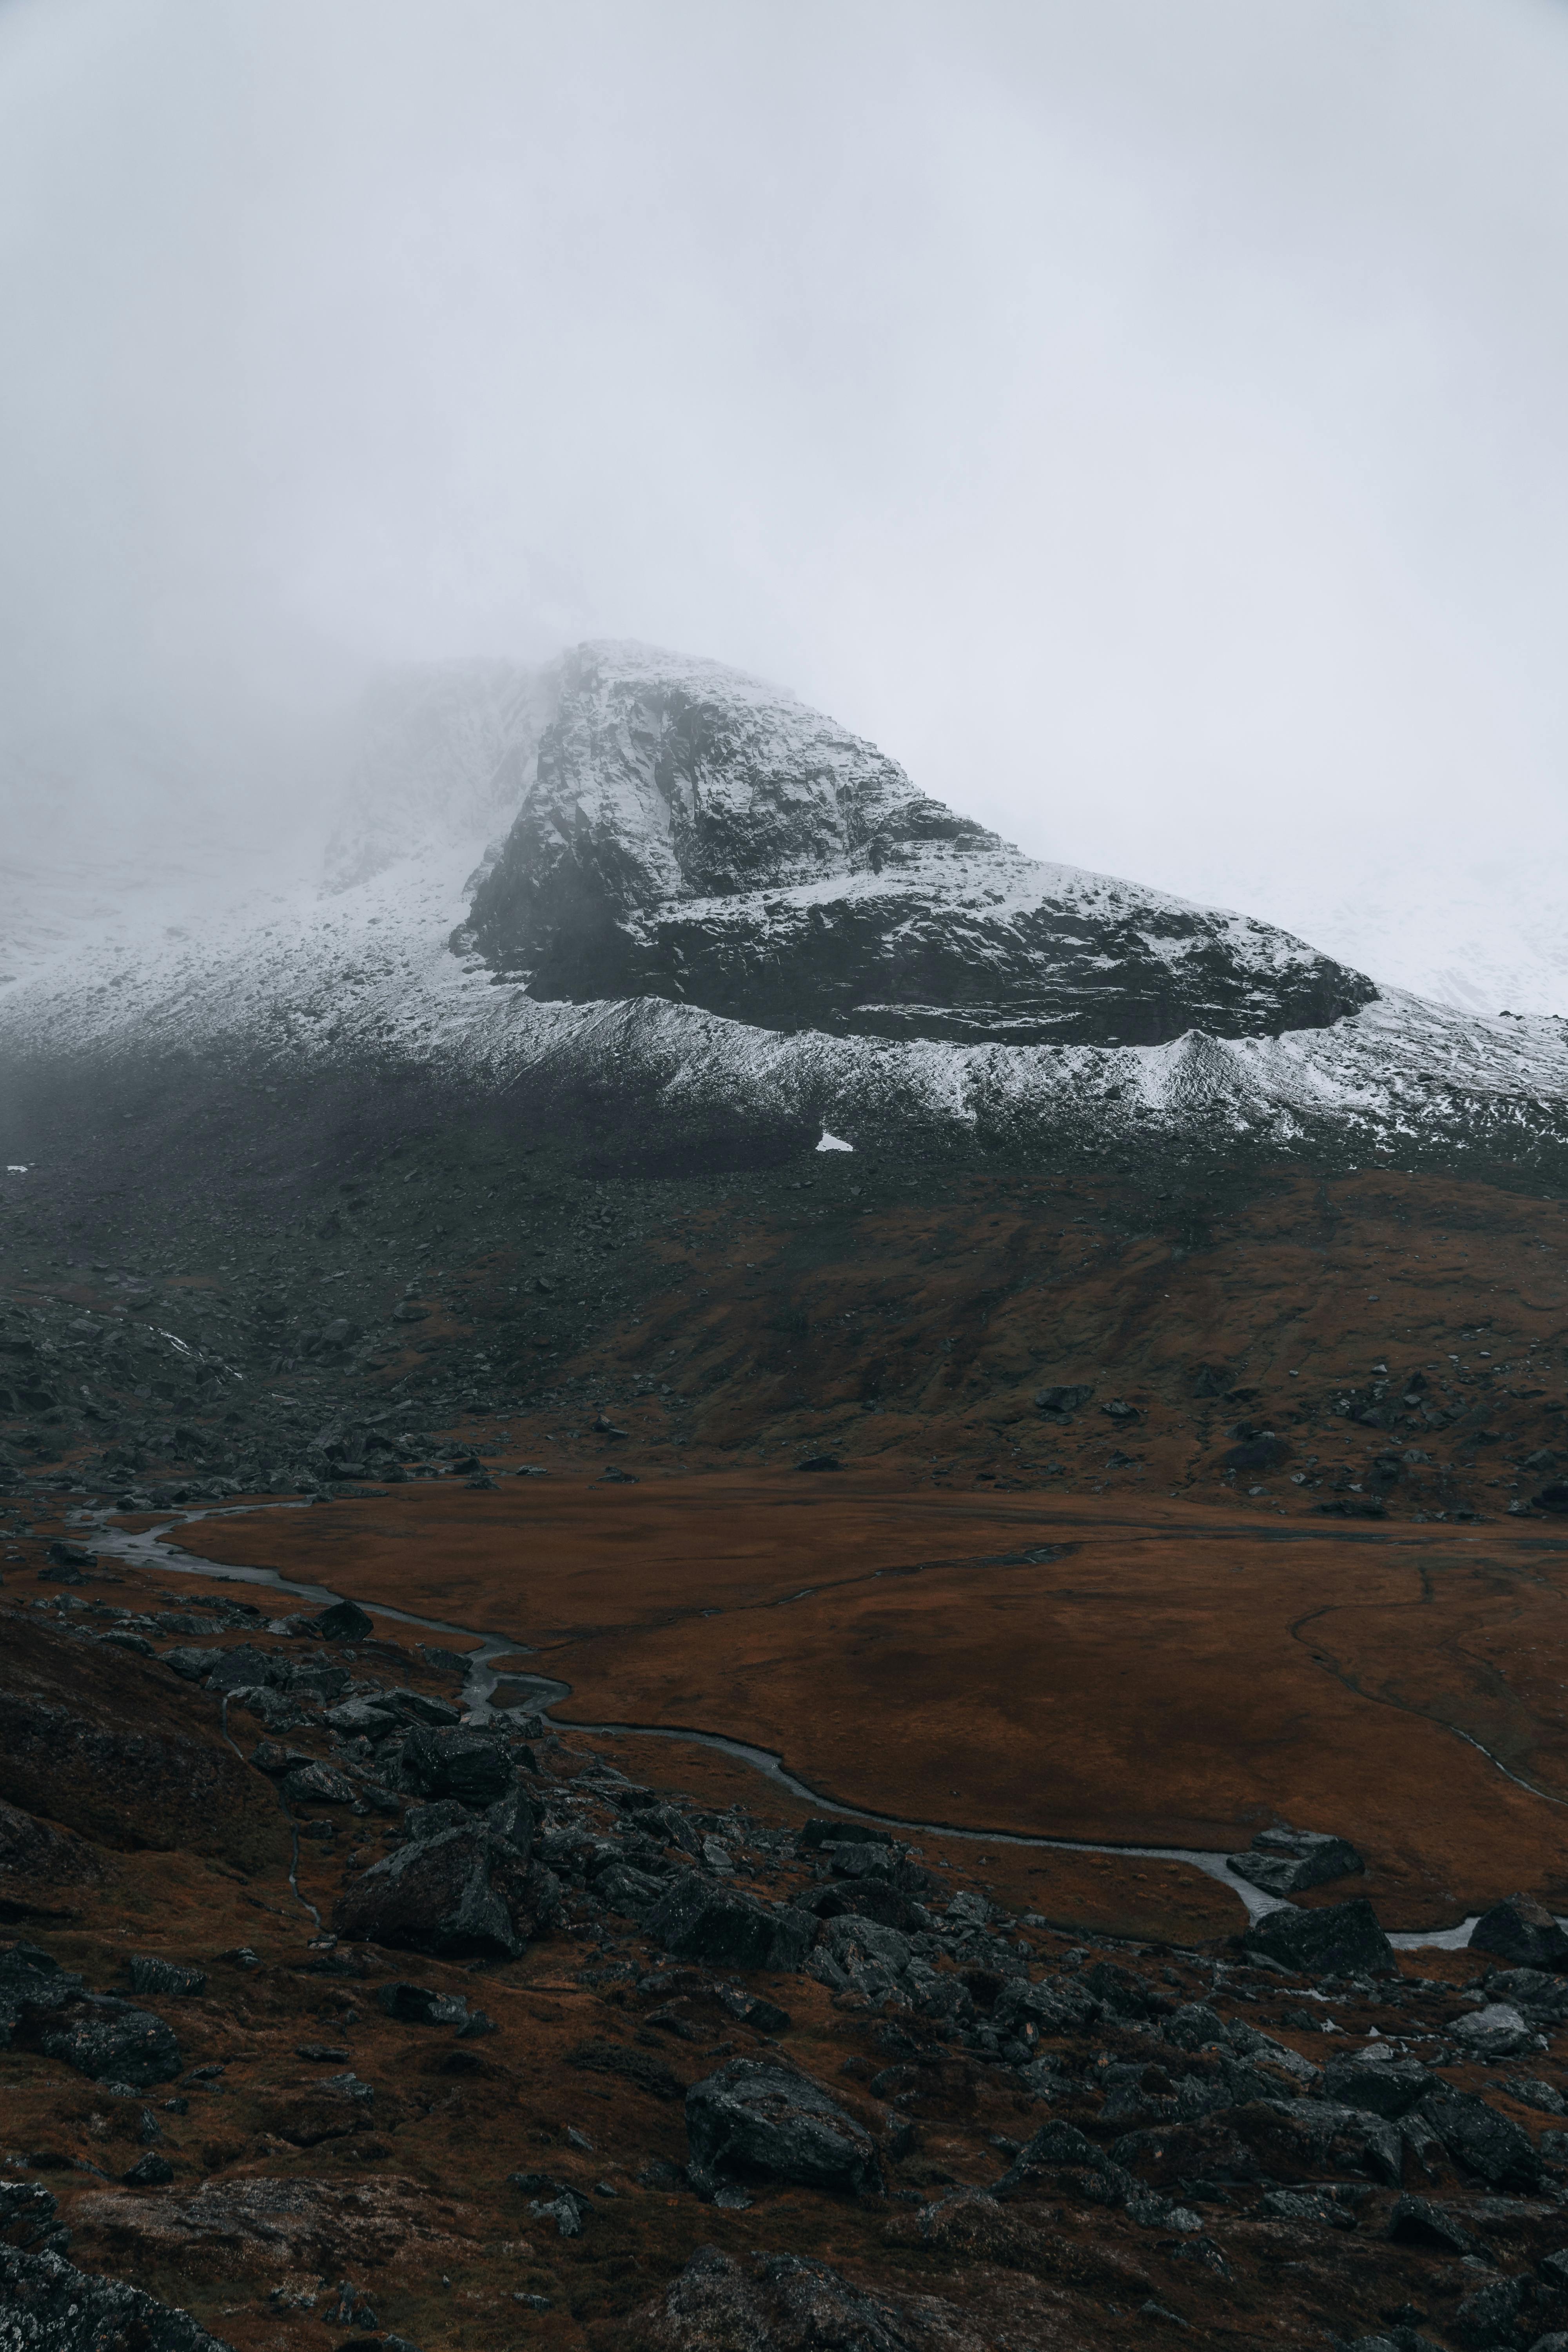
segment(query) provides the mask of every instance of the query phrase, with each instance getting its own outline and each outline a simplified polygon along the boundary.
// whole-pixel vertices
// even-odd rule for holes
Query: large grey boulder
[[[677,1957],[703,1961],[719,1968],[784,1972],[799,1969],[810,1947],[816,1924],[808,1915],[788,1906],[771,1906],[740,1889],[712,1882],[695,1870],[681,1871],[646,1919],[647,1930]]]
[[[183,2059],[174,2032],[163,2019],[119,2000],[91,1994],[66,2013],[59,2023],[46,2028],[37,2035],[37,2046],[45,2055],[57,2058],[94,2081],[126,2084],[140,2090],[174,2078],[182,2070]]]
[[[1347,1840],[1327,1833],[1280,1827],[1266,1830],[1255,1836],[1250,1853],[1228,1856],[1227,1866],[1231,1872],[1268,1893],[1283,1897],[1365,1869],[1362,1859]]]
[[[1322,2095],[1337,2104],[1397,2121],[1433,2090],[1441,2087],[1437,2078],[1415,2062],[1391,2060],[1368,2063],[1355,2057],[1327,2065],[1322,2075]]]
[[[1453,2037],[1468,2053],[1483,2058],[1511,2056],[1533,2046],[1536,2035],[1517,2009],[1508,2002],[1492,2002],[1458,2021],[1450,2029]]]
[[[1471,1934],[1469,1948],[1500,1958],[1515,1965],[1538,1969],[1568,1970],[1568,1937],[1554,1916],[1535,1898],[1521,1893],[1492,1906],[1477,1921]]]
[[[1363,1897],[1316,1909],[1280,1908],[1252,1923],[1243,1939],[1245,1948],[1296,1973],[1310,1977],[1352,1974],[1392,1976],[1398,1973],[1394,1953],[1370,1905]]]
[[[402,1776],[405,1788],[430,1801],[454,1800],[470,1807],[484,1808],[503,1800],[516,1785],[516,1770],[503,1746],[479,1731],[417,1724],[410,1729],[403,1744]]]
[[[1428,2125],[1454,2160],[1494,2187],[1533,2189],[1541,2179],[1541,2158],[1524,2129],[1476,2095],[1444,2086],[1423,2101],[1411,2115]]]
[[[868,2133],[809,2077],[780,2065],[737,2058],[690,2087],[686,2101],[689,2178],[697,2188],[710,2191],[721,2177],[764,2179],[855,2194],[881,2189],[878,2150]]]
[[[186,2315],[123,2281],[85,2274],[55,2252],[28,2253],[0,2246],[0,2352],[228,2352],[228,2347]]]
[[[528,1895],[527,1861],[508,1843],[478,1824],[409,1843],[370,1867],[344,1891],[332,1914],[333,1930],[342,1937],[448,1958],[515,1958],[527,1939],[520,1926]]]

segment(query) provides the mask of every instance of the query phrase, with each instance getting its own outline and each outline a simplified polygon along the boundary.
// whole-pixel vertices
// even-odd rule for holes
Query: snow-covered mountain
[[[769,1029],[963,1042],[1159,1044],[1197,1028],[1230,1037],[1324,1025],[1373,998],[1373,983],[1284,933],[1237,915],[1213,912],[1125,882],[1028,859],[978,824],[920,793],[898,763],[785,693],[731,670],[625,644],[595,644],[569,654],[518,818],[473,904],[469,939],[539,1000],[668,999]]]
[[[895,763],[788,697],[711,665],[597,645],[539,671],[493,663],[423,673],[388,688],[370,712],[325,877],[272,875],[247,898],[237,877],[173,909],[153,877],[71,914],[68,889],[0,965],[0,1053],[31,1058],[179,1050],[250,1073],[416,1067],[488,1096],[523,1081],[625,1086],[640,1105],[738,1120],[821,1122],[847,1139],[903,1126],[1121,1146],[1174,1132],[1287,1149],[1325,1138],[1368,1155],[1437,1143],[1509,1152],[1568,1137],[1568,1024],[1545,1018],[1483,1018],[1373,984],[1280,931],[1107,878],[1033,863],[921,793]]]

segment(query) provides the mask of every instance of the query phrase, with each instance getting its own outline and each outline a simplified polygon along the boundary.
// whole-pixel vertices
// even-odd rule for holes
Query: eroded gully
[[[909,1833],[1051,1852],[1100,1853],[1133,1861],[1150,1859],[1189,1865],[1223,1885],[1254,1919],[1288,1905],[1231,1874],[1226,1852],[1027,1835],[910,1819],[847,1805],[826,1797],[786,1768],[781,1756],[761,1747],[694,1727],[626,1722],[573,1723],[553,1727],[565,1733],[650,1737],[705,1747],[742,1762],[796,1798],[829,1814]],[[248,1498],[242,1507],[182,1512],[142,1532],[126,1531],[92,1512],[72,1514],[79,1531],[89,1526],[98,1549],[141,1568],[268,1587],[328,1607],[345,1597],[323,1585],[292,1580],[271,1569],[210,1562],[182,1551],[168,1540],[171,1529],[190,1527],[205,1518],[254,1514],[258,1508],[293,1510],[311,1507],[299,1503],[265,1504]],[[468,1656],[468,1672],[461,1694],[466,1711],[478,1721],[489,1717],[495,1695],[502,1682],[516,1689],[518,1703],[546,1717],[571,1696],[572,1685],[553,1676],[497,1669],[498,1658],[532,1655],[531,1644],[515,1637],[409,1612],[374,1601],[357,1603],[392,1622],[479,1643]],[[1391,1943],[1401,1948],[1463,1948],[1479,1914],[1447,1930],[1392,1935]],[[317,1916],[297,1886],[298,1832],[290,1883],[299,1900]],[[1497,1759],[1489,1757],[1500,1771],[1515,1779]]]

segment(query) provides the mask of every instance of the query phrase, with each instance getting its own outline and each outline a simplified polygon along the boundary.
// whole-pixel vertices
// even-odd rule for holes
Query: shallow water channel
[[[853,1808],[825,1797],[786,1769],[779,1754],[741,1740],[691,1727],[627,1722],[574,1723],[555,1727],[564,1733],[633,1734],[703,1746],[736,1759],[820,1811],[908,1833],[1046,1851],[1099,1853],[1187,1864],[1223,1885],[1252,1918],[1289,1906],[1231,1873],[1226,1852],[1109,1843],[964,1828]],[[154,1528],[132,1534],[91,1513],[72,1514],[79,1533],[89,1528],[99,1550],[139,1567],[265,1586],[326,1607],[345,1597],[322,1585],[293,1580],[270,1569],[206,1562],[171,1545],[169,1534],[209,1517],[253,1514],[258,1508],[302,1509],[311,1506],[297,1503],[261,1504],[247,1500],[242,1507],[176,1513]],[[516,1690],[516,1703],[545,1716],[571,1696],[572,1685],[552,1676],[497,1668],[497,1659],[532,1654],[526,1640],[405,1612],[377,1601],[361,1602],[373,1614],[429,1633],[477,1641],[461,1695],[467,1711],[480,1721],[489,1717],[496,1693],[503,1683]],[[1462,1948],[1468,1945],[1478,1914],[1444,1931],[1392,1934],[1390,1940],[1398,1948]]]

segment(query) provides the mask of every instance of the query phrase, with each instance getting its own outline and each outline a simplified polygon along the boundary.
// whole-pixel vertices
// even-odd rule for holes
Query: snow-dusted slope
[[[219,1057],[268,1084],[269,1072],[386,1066],[431,1070],[488,1096],[523,1079],[624,1083],[640,1103],[759,1120],[820,1120],[849,1141],[906,1124],[1039,1139],[1091,1139],[1112,1146],[1176,1133],[1283,1147],[1331,1137],[1366,1155],[1440,1141],[1506,1150],[1568,1134],[1568,1024],[1544,1019],[1482,1019],[1392,991],[1329,1025],[1223,1038],[1203,1023],[1151,1045],[983,1043],[767,1028],[656,994],[602,1002],[542,1002],[462,942],[484,841],[526,795],[555,686],[546,674],[489,673],[426,682],[412,698],[426,749],[389,748],[358,766],[354,821],[371,835],[352,882],[272,877],[247,900],[209,890],[174,910],[152,879],[74,916],[63,901],[23,945],[0,992],[0,1051],[29,1056],[176,1050]],[[1069,873],[1067,883],[1084,908],[1172,905],[1130,887]],[[963,839],[920,872],[921,889],[940,871],[961,906],[974,869]],[[866,869],[822,877],[838,899],[881,878]],[[769,905],[819,887],[800,876],[766,890]]]
[[[1158,1043],[1198,1026],[1236,1037],[1323,1024],[1371,1000],[1373,984],[1282,931],[1104,877],[1036,862],[917,789],[898,763],[784,692],[733,671],[635,645],[582,646],[565,657],[558,710],[540,738],[535,772],[512,830],[473,904],[472,938],[486,957],[542,1000],[659,996],[771,1028],[976,1043]]]

